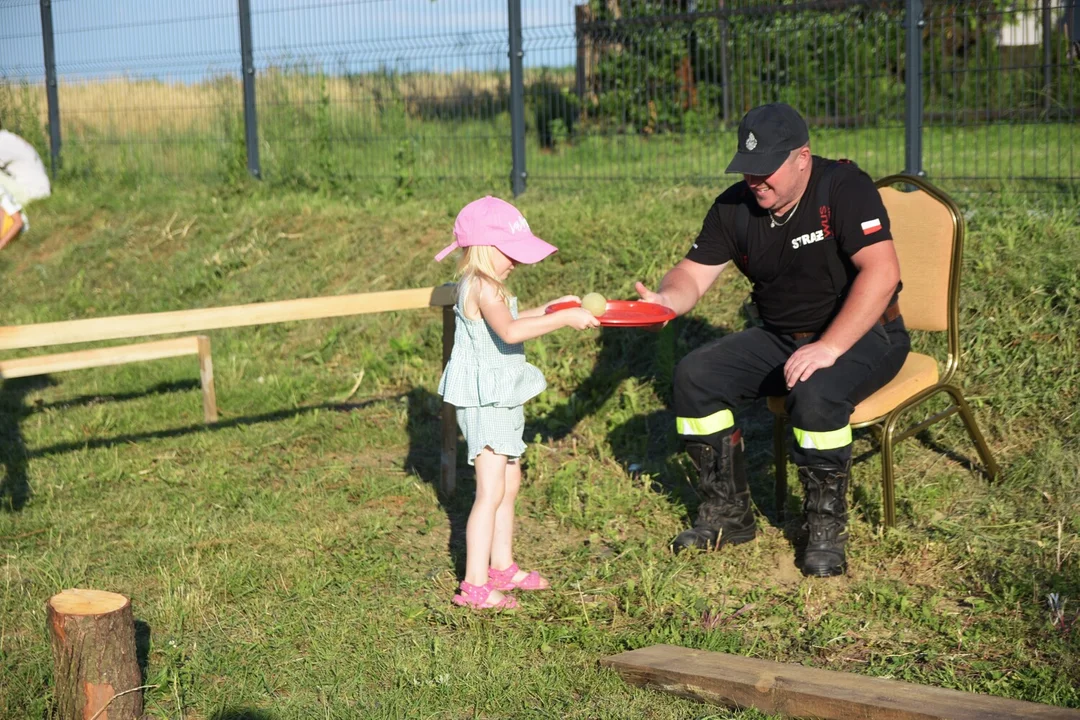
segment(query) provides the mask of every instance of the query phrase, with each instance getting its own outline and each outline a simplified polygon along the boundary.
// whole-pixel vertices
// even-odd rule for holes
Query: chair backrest
[[[959,276],[964,230],[963,218],[954,202],[940,190],[921,178],[904,175],[893,175],[876,182],[890,219],[893,238],[900,265],[903,288],[900,299],[901,310],[908,329],[948,332],[950,358],[945,372],[950,376],[958,360],[958,308]],[[891,187],[897,184],[916,186],[916,190],[907,192]]]

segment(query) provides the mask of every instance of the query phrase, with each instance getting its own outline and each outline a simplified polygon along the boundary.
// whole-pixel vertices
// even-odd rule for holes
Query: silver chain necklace
[[[775,215],[770,210],[768,211],[771,222],[770,228],[781,227],[787,224],[794,216],[801,202],[801,197],[800,199],[788,214],[787,218],[781,222],[778,222]]]

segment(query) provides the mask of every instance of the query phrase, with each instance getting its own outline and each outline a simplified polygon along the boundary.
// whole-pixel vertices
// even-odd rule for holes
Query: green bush
[[[704,126],[736,121],[748,109],[762,102],[783,101],[803,110],[807,115],[846,125],[873,125],[901,120],[906,87],[904,9],[901,3],[868,6],[854,5],[827,11],[774,12],[775,3],[755,1],[735,3],[737,13],[720,18],[721,0],[699,0],[694,14],[685,13],[669,0],[648,0],[621,4],[617,12],[604,0],[590,0],[591,21],[585,32],[585,43],[598,59],[589,72],[590,118],[596,128],[641,133],[698,131]],[[1002,48],[996,43],[1002,26],[1018,19],[1014,3],[992,2],[926,2],[923,36],[924,105],[927,112],[965,112],[977,119],[994,120],[1067,106],[1080,89],[1080,74],[1054,71],[1051,87],[1043,87],[1042,48]],[[1068,48],[1062,33],[1056,33],[1051,44],[1051,64],[1065,65]],[[727,118],[723,102],[725,71],[731,100]]]
[[[533,110],[535,129],[541,148],[554,148],[558,143],[567,141],[573,134],[578,120],[580,105],[577,96],[544,73],[540,79],[529,86],[527,90],[527,98]]]

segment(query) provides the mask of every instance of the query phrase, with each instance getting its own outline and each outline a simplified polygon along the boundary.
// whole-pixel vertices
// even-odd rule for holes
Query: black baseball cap
[[[795,109],[784,103],[772,103],[752,108],[743,118],[738,129],[738,149],[725,172],[755,175],[769,175],[776,171],[790,155],[791,151],[806,145],[809,141],[809,132],[805,121]]]

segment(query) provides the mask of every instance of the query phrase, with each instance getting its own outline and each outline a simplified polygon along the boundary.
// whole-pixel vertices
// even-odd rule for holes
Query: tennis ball
[[[598,318],[606,312],[606,299],[598,293],[591,292],[582,297],[582,307]]]

